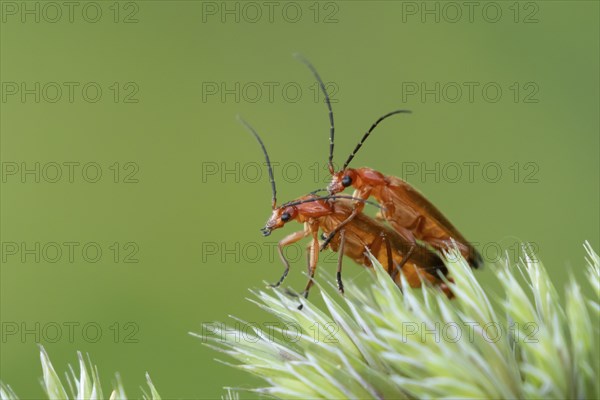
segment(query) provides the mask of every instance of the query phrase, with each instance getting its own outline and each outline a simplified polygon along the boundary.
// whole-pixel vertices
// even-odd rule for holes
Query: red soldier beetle
[[[455,245],[472,267],[477,268],[483,264],[483,259],[478,252],[440,211],[420,192],[405,181],[397,177],[385,175],[371,168],[348,168],[349,164],[370,134],[382,121],[394,115],[411,113],[409,110],[396,110],[388,113],[377,119],[362,137],[340,170],[336,171],[333,163],[334,141],[335,128],[331,103],[324,83],[316,69],[309,61],[298,55],[297,58],[309,68],[320,87],[325,99],[329,114],[330,127],[328,168],[332,178],[326,190],[331,196],[341,192],[351,185],[354,189],[353,197],[364,200],[372,196],[382,207],[380,214],[403,238],[413,244],[407,255],[411,255],[417,245],[417,239],[426,243],[438,251],[443,251]],[[354,212],[334,230],[324,242],[321,249],[325,248],[329,242],[336,234],[340,230],[364,209],[364,201],[354,201]]]
[[[278,251],[285,268],[280,280],[271,286],[279,287],[289,273],[290,265],[283,252],[283,248],[297,242],[306,237],[311,237],[311,241],[307,249],[308,255],[309,278],[303,293],[306,298],[314,281],[320,246],[318,236],[320,228],[327,236],[338,228],[341,223],[346,222],[337,235],[331,240],[330,247],[339,254],[336,278],[339,291],[343,293],[344,289],[341,275],[343,255],[364,266],[371,267],[371,262],[366,253],[366,249],[376,258],[397,283],[401,283],[398,271],[402,271],[410,287],[420,287],[424,279],[438,286],[451,298],[453,294],[438,273],[447,274],[447,269],[439,256],[422,245],[410,243],[394,230],[382,223],[360,212],[355,213],[354,202],[371,203],[367,200],[341,195],[332,195],[320,197],[312,193],[290,202],[277,206],[276,186],[269,157],[265,146],[257,132],[248,123],[239,119],[254,136],[259,143],[264,154],[269,173],[272,195],[271,207],[273,213],[261,231],[264,236],[270,235],[272,231],[281,228],[288,222],[295,221],[304,224],[304,229],[287,235],[278,244]],[[352,219],[347,219],[351,214],[355,214]],[[412,254],[407,258],[409,248]]]

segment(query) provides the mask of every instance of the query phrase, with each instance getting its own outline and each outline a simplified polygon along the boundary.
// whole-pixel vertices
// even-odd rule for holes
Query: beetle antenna
[[[272,209],[275,209],[277,200],[276,199],[277,195],[276,194],[276,187],[272,167],[268,153],[264,144],[260,137],[253,127],[248,124],[245,120],[238,115],[237,118],[240,123],[241,123],[252,133],[259,143],[263,152],[265,157],[268,170],[272,193]]]
[[[328,92],[324,83],[316,69],[310,62],[299,53],[295,53],[293,56],[308,67],[317,81],[324,96],[326,104],[328,108],[330,125],[329,148],[329,153],[328,164],[330,173],[333,174],[334,172],[333,160],[334,144],[334,132],[335,134],[334,120],[332,108]]]
[[[306,203],[318,201],[322,200],[337,199],[349,199],[362,202],[376,207],[380,209],[384,209],[385,208],[375,202],[368,200],[348,195],[329,195],[327,196],[323,196],[302,200],[298,201],[294,201],[283,204],[281,207],[294,206]]]
[[[395,110],[384,115],[375,121],[369,129],[363,136],[352,152],[341,170],[345,170],[354,157],[355,155],[362,146],[371,133],[378,125],[380,123],[387,118],[394,115],[404,113],[411,113],[411,110]]]

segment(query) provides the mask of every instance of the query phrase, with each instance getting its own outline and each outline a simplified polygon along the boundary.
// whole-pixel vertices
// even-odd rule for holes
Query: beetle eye
[[[352,178],[349,176],[347,175],[342,178],[342,185],[345,187],[347,187],[351,185],[352,183]]]
[[[286,222],[290,220],[290,214],[288,212],[284,212],[281,216],[281,220],[284,222]]]

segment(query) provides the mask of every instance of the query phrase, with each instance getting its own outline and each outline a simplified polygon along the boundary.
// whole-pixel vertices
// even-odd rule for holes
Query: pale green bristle
[[[42,368],[42,375],[41,384],[43,389],[49,399],[96,400],[126,400],[127,398],[121,382],[120,376],[116,373],[116,379],[109,397],[103,395],[102,388],[98,371],[89,358],[85,361],[83,355],[79,352],[77,353],[78,359],[79,372],[78,373],[69,365],[69,372],[65,373],[66,379],[62,380],[56,372],[44,347],[40,345],[40,356]],[[18,400],[18,396],[14,393],[10,387],[0,382],[0,400]],[[147,384],[150,395],[144,395],[143,399],[154,400],[161,400],[147,373],[146,378]]]
[[[320,290],[326,308],[320,310],[308,299],[298,311],[298,299],[290,297],[280,290],[254,292],[256,304],[279,320],[282,326],[294,325],[302,334],[292,341],[254,327],[255,336],[233,335],[228,331],[213,330],[208,344],[238,360],[238,367],[262,378],[267,385],[253,390],[279,398],[459,398],[600,398],[598,361],[600,262],[597,255],[586,242],[587,260],[587,276],[594,290],[595,298],[584,297],[578,283],[573,280],[566,286],[566,302],[561,300],[544,267],[539,261],[526,256],[519,265],[490,266],[502,292],[499,298],[492,297],[463,258],[456,251],[448,255],[446,265],[455,282],[451,287],[457,298],[450,300],[435,288],[407,289],[403,294],[374,258],[375,272],[370,286],[361,288],[348,284],[345,298]],[[316,334],[315,327],[322,327]]]

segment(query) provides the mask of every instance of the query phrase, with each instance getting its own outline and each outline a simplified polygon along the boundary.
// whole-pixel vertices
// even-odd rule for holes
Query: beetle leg
[[[311,256],[312,245],[312,241],[306,248],[305,250],[306,254],[306,258],[307,274],[311,275],[310,274]]]
[[[394,267],[395,265],[392,254],[392,249],[391,244],[385,233],[381,232],[382,241],[385,246],[386,250],[386,255],[388,263],[387,270],[388,274],[392,276],[395,272],[395,268]]]
[[[310,258],[309,271],[309,279],[303,293],[304,297],[307,298],[310,290],[314,282],[314,276],[316,271],[318,259],[319,250],[318,233],[318,226],[314,226],[316,227],[311,227],[309,233],[313,236],[311,244]]]
[[[342,263],[344,255],[345,235],[345,230],[340,231],[340,243],[337,270],[336,278],[337,278],[338,289],[340,293],[344,294],[344,284],[343,286],[341,271],[342,273]]]
[[[399,265],[396,266],[396,268],[401,269],[410,258],[416,249],[417,245],[416,239],[412,232],[404,227],[396,223],[392,223],[392,226],[400,235],[407,243],[405,245],[407,246],[406,253],[402,254],[403,258]]]
[[[281,240],[278,244],[278,252],[281,259],[285,267],[284,271],[281,277],[277,283],[269,285],[271,287],[279,287],[285,279],[289,272],[290,266],[289,261],[285,257],[283,253],[283,248],[296,242],[307,236],[311,232],[306,229],[304,230],[295,232],[287,236]]]
[[[320,247],[320,251],[324,250],[335,236],[344,226],[355,218],[355,216],[361,211],[357,208],[355,208],[349,216],[348,218],[347,218],[337,226],[331,232],[325,239],[321,245]]]
[[[407,252],[403,257],[402,261],[397,266],[398,271],[400,271],[402,268],[410,258],[414,251],[416,247],[416,245],[412,244],[409,248]]]
[[[381,265],[385,268],[387,273],[392,276],[395,268],[395,263],[393,259],[392,247],[390,242],[388,238],[384,232],[380,232],[378,236],[377,235],[371,244],[370,243],[369,249],[372,254],[376,256]],[[380,253],[382,246],[385,246],[385,255],[387,260],[383,260],[383,254]],[[365,264],[369,259],[365,257]]]
[[[342,228],[353,219],[354,219],[356,215],[362,211],[364,207],[364,203],[359,201],[355,201],[353,210],[349,217],[341,223],[334,229],[333,229],[329,235],[322,244],[320,249],[321,251],[326,248],[329,243]],[[368,188],[363,188],[361,189],[357,189],[353,192],[352,197],[363,199],[368,199],[370,195],[372,190]]]

